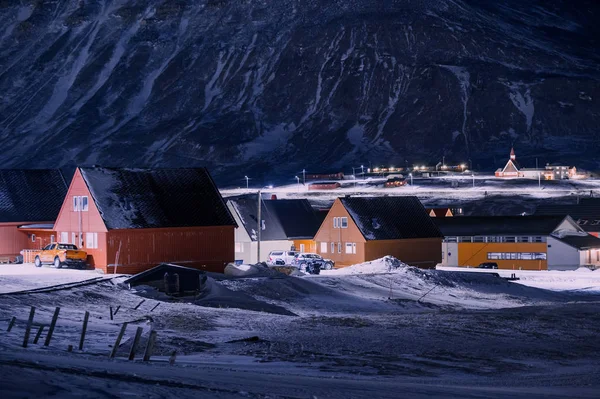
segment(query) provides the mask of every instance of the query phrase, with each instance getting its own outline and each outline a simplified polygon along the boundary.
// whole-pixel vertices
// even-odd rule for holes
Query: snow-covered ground
[[[488,274],[411,268],[389,258],[345,269],[325,272],[321,275],[296,277],[280,275],[247,278],[210,275],[206,290],[196,297],[170,299],[148,287],[129,289],[121,284],[125,277],[111,276],[95,284],[50,292],[23,294],[5,293],[61,282],[61,278],[86,280],[97,275],[86,272],[43,268],[40,274],[0,267],[0,284],[7,287],[0,296],[0,387],[4,397],[126,397],[266,397],[309,398],[410,397],[597,397],[600,387],[597,375],[600,340],[599,291],[585,289],[590,281],[581,280],[578,291],[545,290],[508,281]],[[145,346],[150,329],[157,331],[157,345],[151,363],[126,361],[137,326],[143,329],[141,348]],[[48,325],[56,306],[62,309],[50,347],[31,343],[39,325]],[[68,344],[77,348],[85,310],[91,313],[84,351],[65,352]],[[33,334],[27,349],[21,347],[30,305],[36,307]],[[123,322],[129,323],[115,361],[107,358]],[[177,354],[176,364],[170,367],[166,361],[174,350]],[[109,307],[121,306],[113,321],[109,316]],[[5,328],[13,315],[18,321],[9,333]]]

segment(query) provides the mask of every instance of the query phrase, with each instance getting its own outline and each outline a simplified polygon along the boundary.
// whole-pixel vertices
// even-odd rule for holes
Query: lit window
[[[327,253],[327,242],[321,242],[320,247],[321,245],[321,253]]]
[[[60,241],[62,243],[68,243],[68,236],[69,236],[68,232],[61,232]]]
[[[94,233],[86,232],[85,244],[86,248],[91,249],[97,249],[98,247],[98,242],[97,233]]]
[[[305,244],[300,244],[300,252],[305,252]]]
[[[346,243],[346,248],[345,253],[347,254],[351,254],[353,253],[352,248],[352,243]]]

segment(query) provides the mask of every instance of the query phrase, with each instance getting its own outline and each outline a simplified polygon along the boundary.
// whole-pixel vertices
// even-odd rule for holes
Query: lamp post
[[[365,180],[364,171],[364,166],[362,165],[359,167],[361,168],[361,172],[363,179],[364,180]]]
[[[541,191],[541,174],[542,173],[538,172],[538,187]]]
[[[299,193],[300,190],[300,185],[299,181],[300,183],[300,178],[297,176],[295,176],[295,177],[297,181],[297,187]]]
[[[475,188],[475,177],[473,172],[472,174],[473,184],[473,188]]]
[[[305,184],[305,178],[306,170],[304,169],[302,170],[303,176],[303,184]]]
[[[409,174],[411,181],[411,186],[413,186],[413,175],[414,174],[410,173]]]
[[[249,186],[249,180],[248,176],[244,176],[244,179],[245,177],[247,187],[246,187],[248,190]]]

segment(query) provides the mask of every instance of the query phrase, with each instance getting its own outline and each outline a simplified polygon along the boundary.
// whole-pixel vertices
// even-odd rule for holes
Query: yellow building
[[[445,237],[442,246],[442,266],[463,266],[476,267],[483,263],[494,262],[501,269],[524,270],[563,270],[576,269],[582,266],[600,266],[600,239],[584,232],[570,216],[512,216],[433,218]]]

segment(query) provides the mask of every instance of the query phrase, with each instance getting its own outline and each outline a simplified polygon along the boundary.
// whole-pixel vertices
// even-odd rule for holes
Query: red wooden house
[[[24,249],[39,249],[48,244],[56,238],[53,228],[54,222],[60,210],[62,202],[67,191],[67,185],[60,171],[47,169],[25,170],[13,170],[0,170],[0,261],[4,262],[11,261]]]
[[[161,263],[173,263],[211,271],[222,272],[226,264],[234,261],[234,231],[236,224],[207,170],[203,168],[173,169],[133,169],[77,168],[55,225],[61,241],[73,243],[87,251],[89,264],[107,273],[136,273],[153,267]]]

